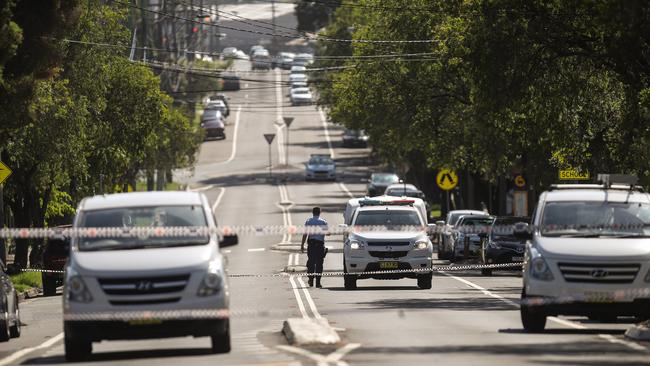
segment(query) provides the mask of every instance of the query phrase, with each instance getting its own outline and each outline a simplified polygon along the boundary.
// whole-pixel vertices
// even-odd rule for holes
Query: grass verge
[[[10,276],[12,282],[17,292],[22,292],[27,290],[33,287],[37,287],[42,288],[42,278],[40,272],[22,272],[22,273],[15,275]]]

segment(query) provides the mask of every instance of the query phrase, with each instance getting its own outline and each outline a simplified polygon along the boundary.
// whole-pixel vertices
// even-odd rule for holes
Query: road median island
[[[327,319],[301,318],[290,318],[284,321],[282,332],[285,336],[289,344],[296,346],[331,345],[342,342],[336,331],[331,327]]]

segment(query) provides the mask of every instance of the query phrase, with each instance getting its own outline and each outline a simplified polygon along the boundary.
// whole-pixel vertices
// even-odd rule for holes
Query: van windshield
[[[416,211],[398,210],[382,210],[380,211],[363,211],[359,212],[354,225],[363,226],[421,226],[422,224]]]
[[[633,237],[650,236],[650,205],[645,203],[597,202],[548,202],[544,208],[541,226],[541,234],[547,236],[597,237],[602,236]]]
[[[81,214],[79,228],[110,228],[131,229],[169,227],[206,228],[207,222],[202,206],[162,206],[118,208],[86,211]],[[195,233],[181,233],[177,236],[129,235],[122,237],[115,235],[108,235],[103,237],[87,238],[78,238],[78,250],[85,251],[139,249],[145,248],[175,246],[201,245],[209,243],[209,237],[201,232]]]

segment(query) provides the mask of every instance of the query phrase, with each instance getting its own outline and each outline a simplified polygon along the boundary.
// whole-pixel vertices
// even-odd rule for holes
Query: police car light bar
[[[378,206],[401,205],[412,205],[416,202],[413,200],[404,199],[398,200],[386,200],[368,199],[364,199],[359,201],[359,205],[363,207],[364,206]]]

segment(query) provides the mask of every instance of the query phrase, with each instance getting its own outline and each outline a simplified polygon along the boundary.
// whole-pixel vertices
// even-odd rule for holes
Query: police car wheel
[[[481,270],[481,274],[484,276],[491,276],[492,274],[492,269],[488,268],[482,268]]]
[[[417,284],[420,289],[431,289],[432,287],[432,274],[427,274],[423,275],[418,275],[417,278]]]
[[[356,276],[350,275],[344,275],[344,286],[346,290],[354,290],[357,288],[357,284],[356,283],[357,279]]]

